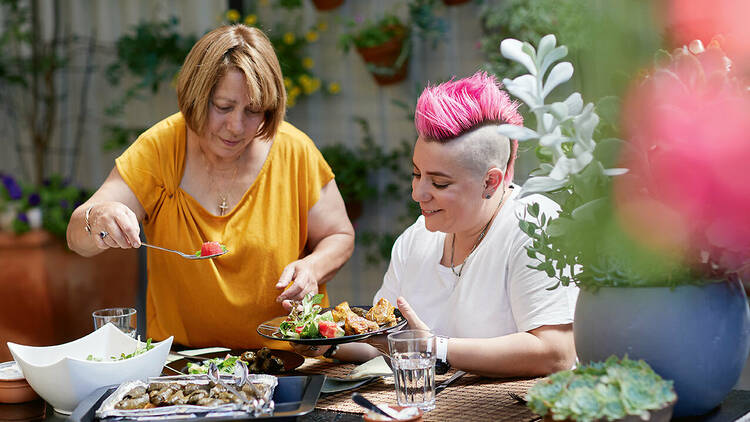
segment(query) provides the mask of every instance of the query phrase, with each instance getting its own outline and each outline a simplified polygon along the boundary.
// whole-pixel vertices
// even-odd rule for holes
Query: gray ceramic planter
[[[575,343],[581,363],[604,360],[613,354],[621,357],[626,354],[632,359],[644,359],[663,378],[673,380],[678,399],[674,412],[675,416],[697,415],[706,413],[719,404],[737,382],[748,355],[750,344],[750,311],[744,290],[738,280],[700,286],[682,286],[674,289],[657,287],[645,288],[602,288],[595,293],[581,289],[577,304],[574,327]]]

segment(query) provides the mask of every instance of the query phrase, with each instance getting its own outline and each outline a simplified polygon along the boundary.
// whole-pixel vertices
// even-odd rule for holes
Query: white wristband
[[[436,336],[436,358],[441,361],[447,362],[447,354],[448,342],[449,338],[442,336]]]

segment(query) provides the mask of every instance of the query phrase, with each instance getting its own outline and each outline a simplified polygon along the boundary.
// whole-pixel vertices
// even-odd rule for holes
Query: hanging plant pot
[[[603,287],[595,292],[581,289],[575,311],[574,333],[576,350],[582,363],[604,360],[611,355],[645,360],[663,378],[673,380],[678,399],[674,412],[677,417],[705,414],[718,405],[736,384],[746,360],[750,346],[750,312],[746,295],[739,280],[731,279],[724,282],[699,286],[685,285],[674,287]]]
[[[326,11],[331,10],[337,8],[343,4],[345,0],[312,0],[317,10],[322,11]]]
[[[447,6],[453,6],[465,3],[467,3],[471,0],[443,0],[443,3]]]
[[[357,50],[362,57],[375,80],[380,85],[387,85],[397,83],[405,79],[407,74],[410,51],[410,44],[408,41],[408,33],[405,32],[378,46],[368,47],[357,47]]]

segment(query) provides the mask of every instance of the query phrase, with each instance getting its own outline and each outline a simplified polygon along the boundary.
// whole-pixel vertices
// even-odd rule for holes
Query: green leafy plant
[[[535,384],[526,394],[527,406],[534,412],[542,416],[551,416],[552,420],[572,420],[580,422],[587,422],[607,419],[616,420],[632,415],[648,420],[652,412],[666,407],[674,403],[677,397],[674,391],[672,381],[664,380],[643,360],[633,361],[625,357],[621,360],[613,355],[604,362],[593,363],[570,370],[558,372]]]
[[[571,283],[587,285],[622,281],[628,277],[616,269],[611,271],[607,266],[608,262],[597,262],[601,245],[593,246],[586,235],[595,227],[600,228],[608,207],[612,176],[625,173],[625,169],[607,168],[614,160],[606,155],[619,150],[621,141],[612,138],[599,143],[592,138],[599,119],[592,104],[584,105],[581,95],[577,91],[563,101],[545,104],[545,98],[557,87],[570,79],[573,73],[573,65],[568,62],[554,63],[568,55],[566,46],[556,46],[556,36],[548,35],[541,39],[536,50],[531,44],[513,39],[506,39],[501,44],[501,51],[504,56],[523,65],[530,73],[502,81],[507,90],[526,104],[536,117],[536,129],[502,124],[500,131],[511,138],[521,141],[538,140],[537,155],[542,164],[523,185],[523,194],[546,193],[560,205],[561,211],[557,219],[540,213],[537,205],[531,204],[526,210],[538,223],[521,220],[519,227],[533,239],[533,244],[528,249],[528,255],[541,261],[535,268],[555,278],[564,285]]]
[[[512,78],[525,73],[525,69],[521,64],[514,62],[509,62],[503,58],[497,47],[503,39],[510,37],[528,42],[534,42],[561,25],[561,22],[567,22],[567,19],[560,19],[561,5],[570,0],[508,0],[501,2],[489,2],[483,5],[480,14],[480,20],[484,34],[480,40],[480,46],[487,60],[483,65],[484,70],[495,74],[500,78]]]
[[[0,173],[1,184],[0,189],[0,229],[18,234],[24,233],[32,229],[44,229],[61,238],[65,237],[68,222],[74,210],[90,197],[91,192],[72,185],[61,177],[57,175],[44,180],[39,186],[21,184],[13,176]]]
[[[395,38],[406,38],[408,35],[408,28],[395,14],[387,14],[376,21],[365,19],[357,18],[353,20],[346,20],[345,25],[348,31],[339,37],[339,46],[344,52],[348,52],[352,46],[359,48],[367,48],[381,45]]]
[[[626,174],[628,170],[616,167],[620,152],[632,148],[629,143],[613,138],[594,141],[595,132],[600,120],[592,103],[584,105],[581,95],[575,91],[563,100],[548,104],[544,101],[552,91],[572,78],[573,66],[568,62],[556,63],[567,55],[565,46],[556,46],[556,38],[550,34],[541,39],[537,47],[514,39],[506,39],[501,44],[502,55],[523,65],[530,73],[502,81],[507,90],[526,104],[535,117],[535,128],[502,125],[499,132],[514,139],[539,142],[535,152],[541,163],[523,185],[523,194],[542,193],[559,204],[560,212],[558,216],[540,215],[538,205],[527,206],[527,212],[535,221],[520,221],[520,227],[534,241],[527,249],[528,256],[539,261],[533,268],[547,273],[549,277],[556,278],[558,283],[550,288],[573,283],[580,287],[595,290],[603,286],[674,286],[682,284],[699,284],[725,278],[725,271],[716,271],[718,260],[707,259],[708,265],[692,265],[688,260],[701,259],[705,253],[711,257],[716,251],[696,247],[687,257],[665,259],[665,255],[654,253],[633,238],[618,217],[613,192],[613,177]]]
[[[144,99],[146,95],[154,95],[165,82],[173,81],[186,56],[198,38],[191,35],[181,35],[178,29],[179,20],[175,17],[162,21],[149,21],[140,23],[134,26],[131,32],[120,37],[116,42],[116,58],[107,68],[105,75],[109,83],[116,87],[128,76],[127,80],[132,80],[123,93],[106,108],[105,114],[113,120],[124,113],[125,106],[135,99]],[[103,146],[104,150],[114,150],[126,147],[141,133],[148,127],[128,127],[112,122],[104,126],[106,136]]]
[[[339,37],[339,45],[345,53],[353,46],[357,48],[367,48],[381,45],[395,38],[407,39],[413,30],[418,36],[426,40],[431,40],[434,44],[447,31],[447,22],[436,15],[435,9],[438,2],[434,0],[413,0],[407,3],[408,11],[408,21],[404,22],[394,13],[386,13],[377,20],[365,19],[358,16],[353,19],[347,19],[343,22],[347,31]]]
[[[355,118],[363,133],[361,145],[353,148],[340,143],[324,146],[320,148],[321,153],[336,175],[337,184],[340,192],[345,202],[364,201],[375,197],[379,192],[373,180],[374,175],[379,169],[388,164],[388,158],[383,148],[376,144],[370,130],[368,122],[362,118]]]
[[[411,34],[413,33],[425,40],[432,40],[433,46],[445,32],[448,24],[442,19],[437,17],[434,10],[438,2],[434,0],[413,0],[407,3],[408,9],[408,18],[405,23],[393,12],[385,14],[377,20],[365,19],[359,16],[344,21],[345,32],[339,37],[339,47],[346,53],[352,46],[356,48],[362,56],[368,69],[380,84],[387,84],[402,81],[406,74],[406,67],[411,51]]]
[[[175,77],[187,54],[197,40],[195,36],[184,36],[179,33],[178,28],[179,21],[176,16],[164,21],[143,22],[133,26],[132,33],[121,36],[116,42],[117,59],[108,66],[106,73],[107,80],[114,85],[118,85],[127,71],[130,76],[135,77],[135,81],[127,88],[123,96],[108,107],[107,114],[116,115],[122,113],[125,104],[145,91],[155,94],[163,82],[170,81]]]
[[[376,144],[367,120],[360,117],[354,117],[362,132],[362,143],[354,148],[341,144],[335,144],[321,147],[320,151],[336,175],[336,183],[346,203],[359,202],[377,199],[384,202],[393,202],[398,206],[403,200],[408,202],[398,220],[404,224],[411,223],[418,214],[418,205],[410,198],[410,173],[407,168],[410,164],[411,150],[410,144],[403,140],[397,148],[387,150]],[[366,248],[366,259],[369,264],[376,264],[388,260],[394,243],[401,230],[390,232],[379,232],[355,225],[357,240]],[[384,183],[378,183],[381,177]]]

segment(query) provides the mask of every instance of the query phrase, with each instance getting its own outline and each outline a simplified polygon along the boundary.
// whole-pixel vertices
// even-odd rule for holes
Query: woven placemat
[[[437,396],[435,409],[424,414],[423,421],[441,421],[452,420],[471,421],[476,420],[489,421],[530,421],[539,420],[538,416],[509,396],[509,391],[522,395],[539,380],[536,379],[495,379],[466,374],[448,387]],[[361,387],[356,390],[371,401],[377,403],[396,404],[395,385],[392,377],[386,377]],[[320,396],[315,409],[361,414],[366,411],[351,400],[352,390],[338,393]],[[329,361],[313,359],[306,359],[305,363],[298,369],[299,372],[312,374],[314,373],[340,377],[349,373],[356,366],[352,364],[340,364]],[[436,376],[436,384],[440,384],[453,374],[453,369],[446,374]]]

